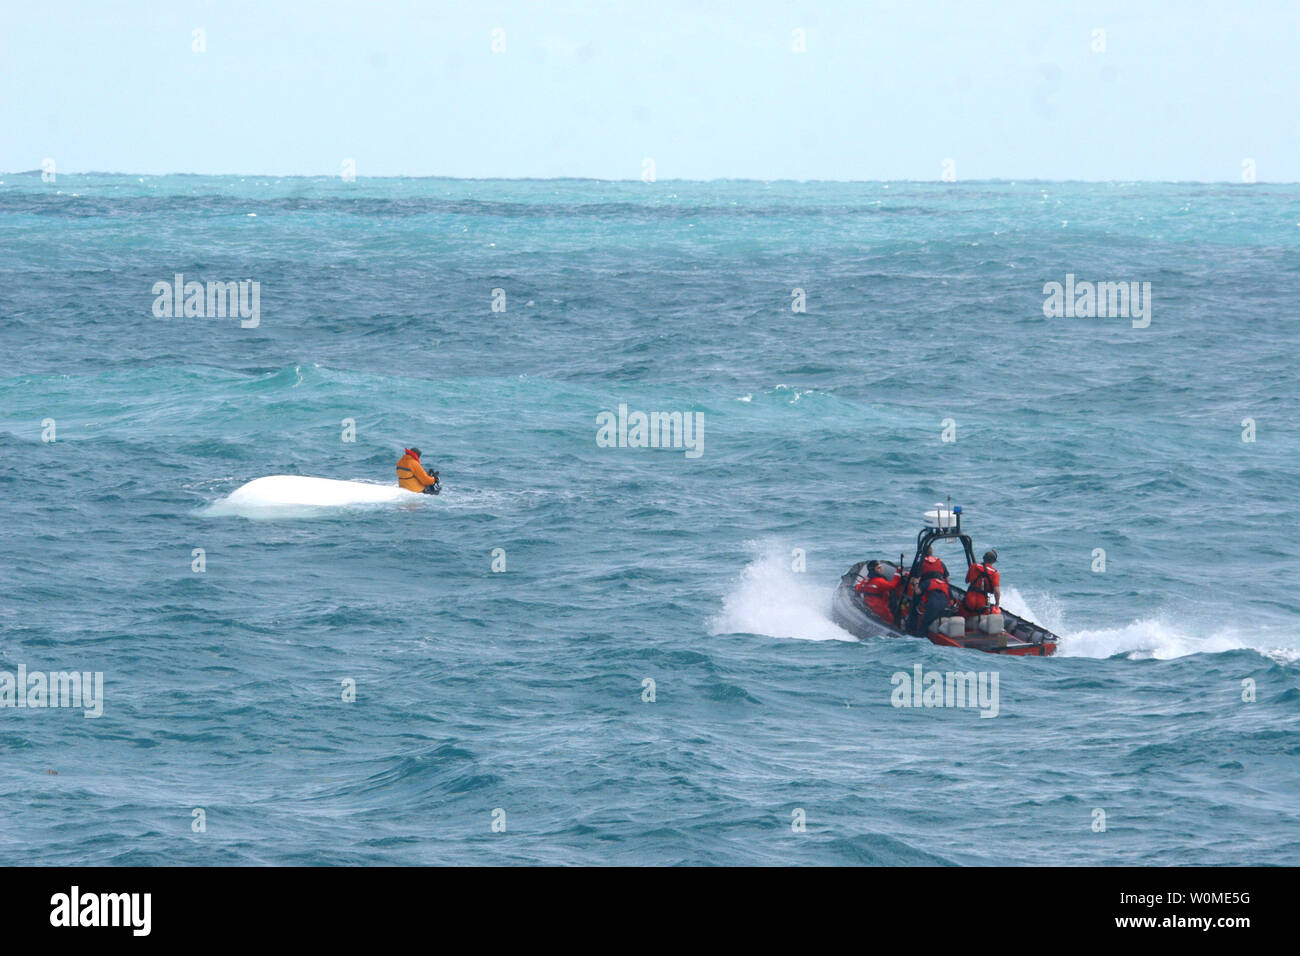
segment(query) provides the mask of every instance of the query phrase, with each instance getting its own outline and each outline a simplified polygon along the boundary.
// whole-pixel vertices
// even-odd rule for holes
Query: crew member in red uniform
[[[923,616],[929,613],[929,609],[940,607],[939,598],[929,599],[931,592],[940,592],[943,596],[942,606],[946,607],[951,598],[948,583],[949,574],[942,560],[933,554],[932,548],[926,547],[916,581],[911,587],[913,595],[911,611],[909,615],[909,624],[913,630],[920,624]]]
[[[896,568],[888,566],[893,575],[888,577],[884,566],[878,560],[872,560],[867,565],[868,575],[865,579],[859,580],[855,586],[855,590],[863,595],[864,602],[871,611],[884,620],[893,622],[894,612],[891,606],[891,599],[902,587],[902,577]]]
[[[933,554],[932,548],[926,547],[918,576],[917,594],[922,597],[931,590],[941,590],[945,595],[949,594],[948,585],[949,573],[942,560]]]
[[[1001,604],[1000,585],[1000,575],[994,566],[998,557],[995,550],[988,550],[983,556],[983,562],[969,565],[965,580],[969,585],[963,603],[963,609],[968,616],[986,613],[996,613]]]

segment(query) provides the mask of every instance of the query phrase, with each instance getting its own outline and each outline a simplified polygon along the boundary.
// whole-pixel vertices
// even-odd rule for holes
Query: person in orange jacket
[[[396,469],[399,486],[409,491],[427,494],[436,494],[440,493],[439,474],[436,470],[429,474],[420,463],[420,448],[407,448],[397,463]]]

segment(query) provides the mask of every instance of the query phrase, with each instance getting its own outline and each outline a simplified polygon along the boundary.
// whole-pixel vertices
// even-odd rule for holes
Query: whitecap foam
[[[833,640],[853,641],[854,637],[833,623],[830,614],[832,592],[825,587],[825,583],[793,570],[791,550],[774,544],[754,547],[758,554],[744,569],[735,587],[724,599],[721,611],[708,622],[710,635],[747,633],[775,637],[818,641]]]

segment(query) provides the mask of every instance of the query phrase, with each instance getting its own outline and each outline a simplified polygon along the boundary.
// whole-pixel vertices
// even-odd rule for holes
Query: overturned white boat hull
[[[217,513],[242,513],[264,509],[327,508],[386,504],[419,500],[420,496],[397,486],[303,476],[273,475],[259,478],[245,484],[212,506]]]

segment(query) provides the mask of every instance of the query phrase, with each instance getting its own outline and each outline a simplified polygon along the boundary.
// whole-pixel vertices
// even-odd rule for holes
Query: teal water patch
[[[6,176],[0,191],[0,523],[0,669],[103,671],[104,716],[52,710],[7,710],[1,739],[13,755],[0,846],[42,863],[1296,863],[1295,748],[1288,735],[1300,708],[1299,549],[1289,515],[1300,490],[1294,303],[1300,298],[1300,192],[1295,187],[1029,183],[891,184],[505,182],[62,176],[53,190],[34,176]],[[922,510],[952,496],[978,546],[999,549],[1005,604],[1063,635],[1058,658],[1011,661],[889,638],[855,642],[829,618],[831,591],[851,562],[911,550]],[[265,475],[314,476],[391,489],[397,455],[414,444],[443,475],[438,498],[245,516],[219,513],[233,491]],[[892,707],[891,674],[925,669],[998,671],[1000,715]],[[1152,283],[1152,324],[1142,330],[1125,318],[1046,319],[1043,286],[1065,278]],[[154,316],[152,286],[179,273],[198,281],[259,281],[262,321]],[[701,450],[598,442],[601,414],[701,415]],[[207,833],[190,830],[193,808],[208,809]]]

